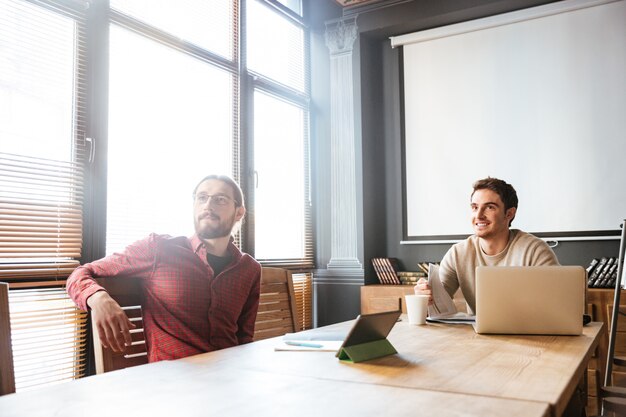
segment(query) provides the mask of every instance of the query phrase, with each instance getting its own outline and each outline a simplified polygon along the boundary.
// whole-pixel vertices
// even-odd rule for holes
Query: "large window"
[[[232,154],[234,129],[233,94],[236,78],[233,74],[196,57],[143,36],[112,23],[110,31],[108,194],[106,253],[117,251],[152,232],[189,236],[193,234],[192,203],[192,189],[199,180],[212,172],[232,174]]]
[[[24,387],[84,375],[85,317],[69,306],[63,291],[57,290],[76,266],[121,249],[151,232],[190,236],[193,232],[191,192],[197,181],[209,173],[228,173],[243,184],[249,213],[238,241],[242,249],[268,264],[287,266],[294,270],[301,328],[311,327],[311,271],[313,264],[309,185],[308,138],[309,104],[307,34],[300,0],[184,0],[173,2],[133,0],[0,0],[0,280],[10,282],[10,299],[15,329],[14,358],[25,358],[25,370],[15,370]],[[55,316],[57,333],[30,328],[20,318]],[[30,348],[31,334],[41,334],[42,355],[20,354]],[[46,355],[56,338],[67,341],[62,356]]]
[[[281,265],[312,267],[312,244],[310,224],[310,207],[308,145],[308,74],[306,57],[305,27],[300,19],[289,13],[290,19],[274,6],[259,0],[247,0],[246,38],[248,70],[253,74],[254,165],[255,237],[255,256],[263,262]],[[299,10],[295,2],[285,2],[293,10]]]
[[[153,232],[189,236],[193,234],[191,195],[193,188],[200,179],[210,173],[229,173],[243,185],[248,211],[239,246],[265,264],[285,266],[299,272],[294,278],[300,291],[304,327],[310,327],[310,272],[313,262],[308,150],[309,86],[306,33],[299,0],[280,2],[255,0],[231,1],[190,0],[174,3],[112,0],[109,26],[108,125],[106,253],[110,254]]]
[[[85,44],[86,25],[84,16],[85,4],[56,1],[32,3],[20,0],[0,0],[0,280],[8,282],[10,290],[9,303],[16,385],[17,390],[79,377],[85,374],[85,326],[84,313],[78,312],[61,287],[65,279],[80,262],[82,247],[82,224],[85,160],[86,55]]]

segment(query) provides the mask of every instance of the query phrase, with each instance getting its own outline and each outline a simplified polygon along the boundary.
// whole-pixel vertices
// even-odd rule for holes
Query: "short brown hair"
[[[200,180],[194,189],[193,194],[195,200],[195,195],[198,188],[202,183],[208,180],[218,180],[223,182],[229,185],[233,192],[236,207],[240,207],[244,206],[244,200],[243,193],[238,183],[228,175],[211,174],[207,176]]]
[[[488,189],[498,194],[504,204],[505,211],[512,207],[518,208],[518,199],[516,191],[511,184],[497,178],[487,177],[488,178],[480,179],[473,184],[473,191],[470,197],[471,198],[476,191],[482,189]],[[513,220],[512,218],[509,225],[509,227]]]

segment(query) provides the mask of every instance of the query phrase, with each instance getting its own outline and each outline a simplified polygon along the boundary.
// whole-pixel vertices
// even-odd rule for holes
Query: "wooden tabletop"
[[[181,361],[174,361],[151,364],[87,378],[40,390],[0,397],[0,410],[3,417],[26,416],[30,417],[59,416],[75,417],[144,416],[182,416],[186,417],[225,416],[231,417],[272,416],[318,417],[325,416],[362,416],[366,417],[431,415],[444,416],[528,416],[545,417],[549,415],[549,407],[546,403],[509,400],[348,382],[328,380],[241,369],[235,370],[219,366],[215,369]]]
[[[602,328],[600,322],[585,327],[584,336],[477,336],[470,326],[429,324],[424,326],[410,326],[403,321],[396,324],[389,338],[400,354],[358,364],[340,362],[329,352],[275,352],[274,347],[280,340],[272,339],[174,361],[150,364],[27,392],[0,397],[0,415],[5,416],[106,416],[118,414],[156,416],[273,416],[277,415],[298,416],[406,416],[410,415],[473,416],[559,416],[584,369]],[[351,324],[347,322],[323,329],[347,330]]]
[[[595,322],[584,327],[583,336],[477,335],[470,325],[430,324],[411,327],[403,314],[403,320],[395,325],[388,338],[399,354],[357,364],[346,363],[334,360],[334,354],[329,352],[273,352],[276,341],[272,339],[238,348],[236,366],[240,368],[332,380],[345,381],[509,399],[544,402],[550,404],[554,417],[561,415],[583,374],[604,329],[604,324]],[[232,357],[232,353],[223,351],[183,359],[193,363],[213,366]],[[344,322],[324,329],[348,329],[351,322]]]

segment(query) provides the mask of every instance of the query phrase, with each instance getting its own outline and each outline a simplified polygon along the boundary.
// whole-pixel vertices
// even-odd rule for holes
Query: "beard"
[[[233,215],[227,218],[221,219],[218,218],[217,224],[212,225],[210,224],[201,224],[202,218],[196,218],[195,222],[195,229],[197,234],[199,238],[204,239],[212,239],[225,237],[230,235],[236,222],[235,218],[236,214],[235,212]]]

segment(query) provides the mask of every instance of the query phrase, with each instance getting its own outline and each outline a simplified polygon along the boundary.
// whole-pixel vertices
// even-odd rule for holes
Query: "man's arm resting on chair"
[[[132,341],[130,333],[130,329],[137,327],[128,319],[126,314],[119,305],[106,291],[102,290],[95,293],[87,299],[87,304],[91,310],[92,314],[92,319],[98,331],[101,343],[104,347],[109,348],[117,352],[123,352],[126,346],[130,346]]]

